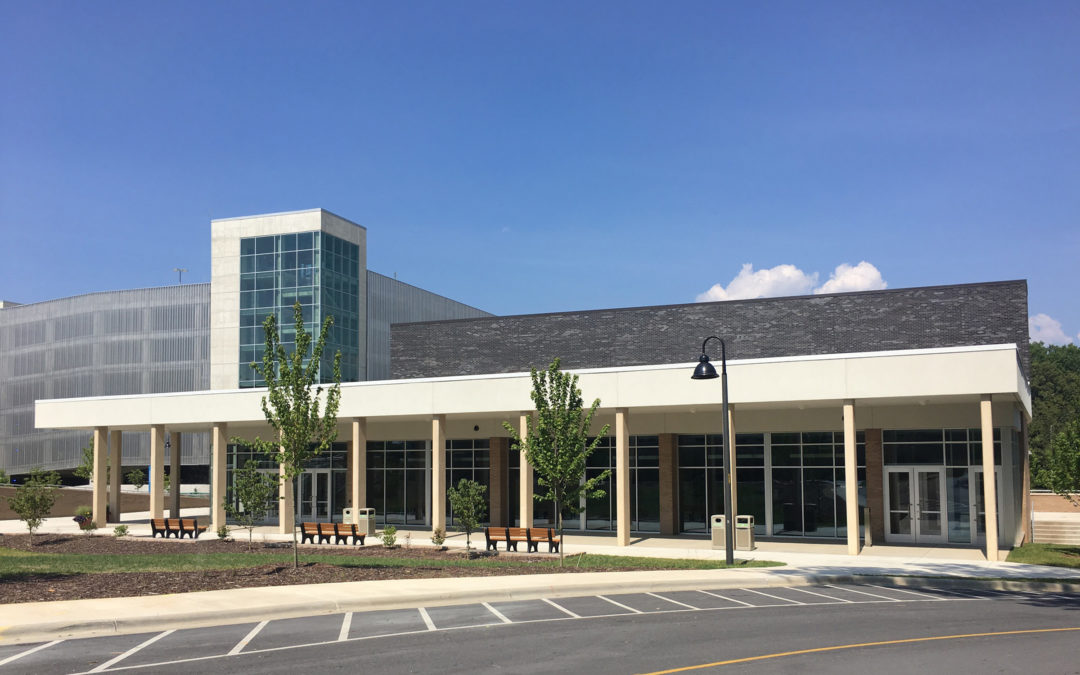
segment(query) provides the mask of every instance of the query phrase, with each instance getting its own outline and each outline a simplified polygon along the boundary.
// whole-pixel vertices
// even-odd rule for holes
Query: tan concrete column
[[[982,443],[982,456],[984,487],[985,529],[986,557],[988,561],[998,561],[998,527],[996,493],[996,482],[994,458],[993,435],[992,396],[988,394],[981,396],[980,408]]]
[[[110,443],[107,474],[109,485],[109,495],[108,502],[113,518],[113,522],[121,522],[122,518],[121,495],[121,487],[123,479],[122,472],[122,434],[120,430],[112,430],[109,436]]]
[[[164,518],[164,425],[152,425],[150,431],[150,474],[148,478],[150,486],[150,518]]]
[[[1021,453],[1022,487],[1022,494],[1021,517],[1023,521],[1022,532],[1023,538],[1021,544],[1032,542],[1032,514],[1030,478],[1030,460],[1028,440],[1028,420],[1026,414],[1022,411],[1020,412],[1021,424],[1019,439],[1020,446],[1017,451]]]
[[[617,546],[628,546],[630,542],[630,466],[629,443],[628,412],[627,408],[617,408],[615,419],[616,455],[616,482]]]
[[[432,492],[431,505],[432,509],[431,520],[433,530],[438,529],[445,533],[446,525],[446,469],[445,464],[446,446],[445,427],[446,423],[445,415],[434,415],[432,419],[432,475],[431,482]]]
[[[534,500],[533,493],[533,468],[528,462],[525,452],[520,450],[519,475],[519,526],[526,528],[533,527]],[[528,437],[528,424],[531,412],[522,412],[519,417],[519,434],[523,441]]]
[[[211,503],[210,507],[212,532],[216,533],[218,529],[226,523],[224,507],[224,500],[226,496],[226,488],[227,436],[227,424],[223,422],[214,425],[211,432],[211,443],[212,441],[210,474],[211,484]]]
[[[728,403],[728,431],[731,438],[728,445],[730,456],[724,459],[725,465],[729,467],[732,498],[733,511],[731,521],[734,526],[735,520],[739,513],[737,469],[737,451],[734,413],[736,405]]]
[[[180,518],[181,472],[181,463],[182,451],[181,444],[182,440],[180,432],[171,432],[169,441],[170,451],[169,457],[170,469],[169,478],[170,476],[170,518]]]
[[[870,510],[870,524],[871,540],[875,545],[885,543],[885,521],[886,507],[884,495],[882,429],[865,429],[866,467],[866,484],[867,496],[866,503]]]
[[[848,555],[858,555],[860,551],[860,530],[859,526],[857,464],[854,400],[844,400],[843,407],[844,449],[844,467],[847,534]]]
[[[349,448],[351,489],[351,504],[353,508],[354,524],[359,524],[359,509],[367,507],[366,500],[366,478],[367,468],[366,464],[367,424],[366,418],[352,418],[351,427],[351,443]]]
[[[674,535],[678,533],[678,463],[676,434],[659,434],[659,481],[660,535]]]
[[[509,439],[504,437],[491,437],[489,441],[489,521],[492,526],[505,526],[510,525],[507,521],[507,474]]]
[[[296,519],[294,479],[285,479],[286,467],[282,463],[279,467],[279,534],[290,534],[294,532]]]
[[[107,493],[106,488],[107,456],[109,445],[109,431],[107,427],[95,427],[93,431],[93,442],[94,446],[92,476],[92,520],[100,526],[107,522]]]

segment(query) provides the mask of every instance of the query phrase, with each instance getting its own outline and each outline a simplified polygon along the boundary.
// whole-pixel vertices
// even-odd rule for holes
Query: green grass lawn
[[[292,552],[277,553],[142,554],[98,555],[36,553],[0,548],[0,580],[18,578],[30,574],[75,574],[117,572],[174,572],[244,568],[268,564],[292,564]],[[480,567],[510,569],[524,566],[549,568],[556,572],[560,564],[557,559],[535,562],[519,561],[511,559],[485,558],[470,560],[448,556],[444,559],[351,556],[306,554],[301,555],[302,562],[317,562],[346,567],[422,567],[461,568]],[[580,569],[720,569],[726,567],[724,561],[585,555],[580,564]],[[755,560],[736,564],[736,567],[765,567],[782,565],[776,562]],[[578,556],[567,556],[566,565],[578,566]]]
[[[1039,543],[1029,543],[1012,550],[1007,558],[1008,562],[1054,566],[1080,569],[1080,547]]]

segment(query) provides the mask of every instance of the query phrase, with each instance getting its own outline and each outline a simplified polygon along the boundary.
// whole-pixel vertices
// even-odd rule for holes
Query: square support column
[[[992,406],[992,395],[986,394],[981,396],[980,409],[982,446],[983,483],[984,495],[986,557],[988,561],[998,561],[998,525],[996,491],[996,477],[995,473]]]
[[[678,514],[678,472],[677,439],[675,434],[666,433],[659,435],[659,495],[660,535],[676,535],[679,529]]]
[[[295,497],[294,480],[285,478],[286,468],[282,463],[279,467],[279,534],[292,534],[295,529],[296,516],[295,509]]]
[[[213,425],[211,433],[211,441],[212,445],[210,475],[211,480],[210,497],[211,530],[216,533],[218,529],[226,524],[226,518],[224,508],[224,500],[226,492],[227,432],[227,424],[223,422]]]
[[[150,430],[150,473],[149,477],[150,499],[150,517],[154,519],[164,518],[164,425],[153,425]]]
[[[445,428],[446,424],[445,415],[434,415],[432,419],[432,476],[431,480],[432,492],[431,505],[432,529],[446,532],[446,470],[445,466],[446,446]]]
[[[866,503],[870,510],[869,526],[871,535],[870,540],[871,544],[883,544],[885,540],[885,519],[886,509],[883,479],[884,471],[883,460],[882,429],[865,429],[866,467],[866,488],[867,496]]]
[[[490,437],[489,442],[489,521],[492,526],[500,527],[509,525],[507,518],[508,492],[507,488],[509,439],[504,437]]]
[[[107,474],[109,485],[108,491],[109,495],[108,500],[109,509],[112,515],[112,522],[121,522],[122,518],[121,495],[121,487],[123,479],[122,472],[122,432],[114,429],[109,435],[110,442]]]
[[[359,509],[366,507],[366,478],[367,470],[366,461],[367,427],[366,418],[352,418],[351,425],[351,438],[349,450],[351,490],[351,503],[353,510],[354,524],[359,524]]]
[[[107,495],[106,490],[107,456],[109,445],[109,431],[107,427],[95,427],[93,431],[93,442],[94,446],[92,474],[92,520],[100,525],[107,523]]]
[[[615,418],[616,456],[616,482],[617,546],[628,546],[630,542],[630,467],[629,444],[628,413],[627,408],[617,408]]]
[[[1021,454],[1020,460],[1022,475],[1022,488],[1021,517],[1023,522],[1021,544],[1032,542],[1032,511],[1030,477],[1030,456],[1028,440],[1028,420],[1025,412],[1020,411],[1020,427],[1019,440],[1020,446],[1018,450]]]
[[[534,499],[533,487],[534,475],[532,467],[527,460],[526,454],[522,449],[520,453],[519,494],[519,526],[525,528],[533,527]],[[529,430],[528,426],[531,413],[524,412],[519,415],[519,434],[523,441],[527,438]]]
[[[854,400],[844,400],[843,407],[845,495],[846,507],[847,539],[848,555],[858,555],[860,551],[860,529],[859,525],[857,463]]]
[[[180,432],[171,432],[169,440],[170,486],[169,494],[170,500],[170,518],[179,518],[181,506],[181,459],[182,451],[181,444],[182,440]]]

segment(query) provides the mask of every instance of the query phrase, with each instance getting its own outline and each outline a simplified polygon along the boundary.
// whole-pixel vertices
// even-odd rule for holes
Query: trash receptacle
[[[725,537],[725,523],[723,515],[711,515],[710,520],[711,542],[714,549],[722,549],[726,548]]]
[[[755,518],[751,515],[741,515],[736,517],[735,532],[735,546],[736,550],[754,550],[756,547],[754,529]]]
[[[347,524],[353,523],[353,516],[354,510],[351,506],[343,509],[342,516],[342,523]]]
[[[375,512],[375,508],[362,508],[358,510],[359,515],[357,527],[358,533],[370,536],[374,536],[376,531]]]

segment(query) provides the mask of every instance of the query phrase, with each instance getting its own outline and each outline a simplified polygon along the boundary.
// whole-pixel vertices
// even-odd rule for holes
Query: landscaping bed
[[[291,548],[257,543],[250,552],[244,540],[222,541],[210,537],[189,541],[103,536],[44,534],[35,536],[32,547],[26,534],[0,536],[0,604],[42,601],[134,596],[253,587],[393,579],[619,571],[724,567],[722,561],[643,558],[586,555],[579,566],[576,556],[567,556],[565,567],[559,567],[557,554],[537,555],[500,551],[498,555],[469,560],[462,549],[438,550],[431,547],[335,546],[300,546],[301,568],[293,570]],[[773,564],[757,561],[754,566]]]

